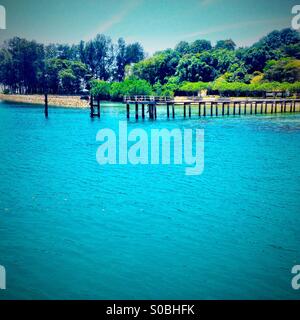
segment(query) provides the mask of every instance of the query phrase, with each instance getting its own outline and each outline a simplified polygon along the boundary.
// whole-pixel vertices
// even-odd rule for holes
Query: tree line
[[[188,93],[203,89],[211,91],[234,92],[239,95],[248,92],[260,92],[268,90],[288,90],[292,92],[299,92],[300,70],[300,38],[299,33],[291,29],[284,29],[280,31],[274,31],[249,47],[243,48],[237,48],[233,40],[220,40],[213,46],[210,41],[201,39],[196,40],[190,43],[182,41],[176,45],[174,49],[167,49],[156,53],[146,59],[143,47],[139,43],[127,44],[121,37],[115,45],[108,36],[98,35],[92,40],[86,43],[82,41],[77,45],[62,45],[52,44],[45,46],[34,41],[16,38],[7,41],[0,50],[0,82],[6,91],[21,93],[36,93],[43,92],[46,88],[51,93],[62,93],[69,94],[80,93],[83,88],[92,89],[93,93],[107,98],[120,99],[123,95],[134,94],[142,94],[173,95],[180,90]]]
[[[84,88],[89,89],[89,83],[91,79],[97,79],[107,81],[122,81],[125,76],[125,66],[136,63],[144,59],[145,55],[143,47],[138,43],[126,44],[124,39],[120,38],[115,45],[110,38],[104,35],[99,34],[92,40],[86,43],[82,41],[77,45],[52,44],[46,45],[16,37],[5,42],[0,50],[0,82],[5,90],[13,93],[28,94],[40,93],[47,89],[49,93],[58,94],[56,93],[73,94],[78,93]]]

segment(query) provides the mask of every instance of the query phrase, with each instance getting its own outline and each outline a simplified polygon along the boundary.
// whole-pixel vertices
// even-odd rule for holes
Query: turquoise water
[[[300,292],[291,288],[291,268],[300,262],[300,114],[268,115],[197,119],[199,118],[167,120],[160,110],[157,122],[131,120],[128,124],[129,129],[142,128],[148,131],[152,128],[205,128],[205,170],[201,176],[185,176],[183,166],[100,166],[96,161],[96,151],[99,145],[95,138],[99,128],[117,128],[119,119],[125,119],[125,107],[107,104],[102,113],[102,118],[91,120],[87,110],[51,108],[49,120],[44,119],[41,107],[0,103],[0,264],[5,266],[7,274],[7,291],[0,290],[0,299],[249,299],[299,299]]]

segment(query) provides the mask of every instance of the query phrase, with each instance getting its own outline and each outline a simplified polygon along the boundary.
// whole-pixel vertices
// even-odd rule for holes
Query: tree
[[[9,75],[8,83],[10,81],[12,91],[16,91],[19,93],[32,93],[40,89],[40,84],[44,68],[44,46],[34,41],[29,41],[16,37],[9,40],[3,45],[2,54],[5,58],[2,65],[4,69],[1,73]]]
[[[182,41],[180,42],[176,45],[175,50],[176,51],[180,54],[183,55],[189,53],[190,49],[189,43],[185,41]]]
[[[206,40],[195,40],[190,46],[190,52],[194,54],[201,53],[201,52],[211,50],[212,48],[211,42]]]
[[[109,79],[110,78],[110,74],[109,69],[110,65],[109,61],[111,52],[111,39],[102,34],[98,34],[93,41],[95,50],[95,57],[94,55],[95,61],[95,74],[97,79],[105,80],[105,81]]]
[[[63,70],[68,69],[68,62],[69,61],[56,58],[54,58],[46,61],[46,63],[47,85],[49,93],[58,93],[60,88],[60,83],[61,77],[60,79],[60,74]]]
[[[81,91],[81,87],[84,85],[86,77],[88,73],[88,69],[86,65],[79,61],[73,61],[70,65],[70,67],[76,79],[74,81],[74,89],[75,93],[79,93]]]
[[[105,99],[109,97],[110,89],[110,85],[109,83],[102,80],[93,80],[91,83],[91,89],[90,91],[92,95],[100,99]]]
[[[71,61],[64,59],[60,59],[56,58],[54,59],[50,59],[46,61],[46,67],[47,81],[48,91],[55,94],[60,92],[67,93],[79,93],[84,83],[86,76],[88,73],[88,69],[86,65],[79,61]]]
[[[143,79],[149,81],[152,85],[159,81],[163,84],[167,82],[167,78],[175,74],[177,65],[180,57],[178,52],[171,50],[166,50],[161,52],[156,53],[153,57],[146,59],[136,64],[132,68],[132,74],[138,78]]]
[[[194,82],[201,81],[208,82],[214,79],[215,75],[215,69],[195,56],[185,56],[181,58],[177,67],[176,75],[178,75],[181,82],[182,81],[190,81]]]
[[[85,47],[84,54],[84,63],[86,63],[89,67],[93,76],[94,76],[96,79],[97,75],[96,71],[97,63],[96,49],[93,41],[89,41],[86,45]]]
[[[110,89],[109,93],[112,99],[116,100],[120,100],[125,95],[150,95],[153,93],[152,90],[152,86],[146,81],[133,78],[129,79],[124,80],[126,81],[120,82],[116,82],[112,83]]]
[[[113,95],[118,97],[133,92],[151,92],[153,84],[156,94],[167,95],[172,95],[181,85],[180,81],[205,82],[218,80],[217,83],[226,82],[226,91],[231,92],[235,86],[241,91],[241,83],[247,84],[251,82],[252,89],[259,84],[259,92],[269,84],[273,87],[283,88],[289,84],[289,90],[297,90],[298,86],[291,87],[291,83],[298,83],[299,75],[300,45],[300,37],[297,31],[289,29],[271,32],[249,48],[240,48],[235,50],[236,45],[231,39],[218,41],[213,49],[209,41],[198,39],[190,44],[184,40],[178,43],[174,50],[169,49],[158,52],[146,60],[143,48],[139,43],[126,44],[121,37],[115,45],[109,37],[100,34],[86,44],[83,40],[74,45],[62,44],[49,44],[45,46],[39,43],[16,37],[5,42],[0,49],[0,82],[3,89],[18,93],[43,93],[46,84],[50,93],[79,93],[83,87],[90,89],[90,79],[98,79],[106,82],[117,81],[121,84],[112,84],[109,90]]]
[[[126,64],[136,63],[144,59],[145,55],[144,50],[140,43],[136,42],[135,43],[127,45],[126,50]]]
[[[126,62],[127,62],[126,51],[126,44],[123,38],[119,38],[117,46],[116,61],[116,77],[115,77],[117,81],[121,81],[124,79]]]
[[[226,49],[217,49],[219,50],[214,50],[210,56],[209,54],[209,59],[214,59],[213,62],[212,66],[215,68],[218,75],[221,75],[229,71],[229,68],[234,64],[240,64],[236,56],[235,51],[230,50]]]
[[[288,45],[299,44],[300,42],[300,37],[299,33],[295,30],[294,30],[287,28],[280,31],[277,30],[273,31],[266,36],[261,39],[260,41],[253,45],[256,47],[266,47],[270,49],[277,49]]]
[[[296,44],[292,44],[285,47],[284,48],[284,52],[286,56],[293,57],[297,59],[300,59],[300,43]]]
[[[264,70],[265,78],[270,81],[287,82],[292,83],[300,80],[300,60],[298,60],[290,58],[285,58],[278,61],[272,60],[268,62]]]
[[[217,41],[215,48],[216,49],[220,49],[235,50],[236,45],[232,39],[227,39],[229,40],[221,40]]]
[[[82,63],[85,63],[86,59],[85,44],[85,42],[84,41],[80,41],[78,49],[79,53],[79,58]]]
[[[74,91],[75,84],[76,78],[71,69],[64,69],[59,72],[59,78],[61,82],[62,91],[65,93],[69,93]]]
[[[269,52],[263,48],[259,47],[260,48],[251,47],[243,52],[241,58],[242,62],[243,60],[247,68],[249,73],[252,73],[256,71],[263,71],[264,68],[270,56]]]
[[[13,71],[13,62],[11,53],[5,48],[3,48],[0,52],[0,82],[7,88],[9,88],[9,90],[14,92],[16,88],[15,87],[17,81],[15,73]]]

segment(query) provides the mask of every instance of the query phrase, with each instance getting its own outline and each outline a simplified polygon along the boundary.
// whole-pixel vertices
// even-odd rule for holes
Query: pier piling
[[[44,98],[45,105],[44,110],[45,117],[48,118],[48,95],[49,94],[45,93]]]
[[[100,119],[100,100],[97,96],[96,102],[97,101],[96,105],[94,102],[94,98],[92,94],[90,97],[90,114],[91,118],[95,117],[99,117]],[[95,107],[97,111],[95,113]]]
[[[268,114],[288,112],[293,113],[297,111],[300,111],[298,106],[300,102],[300,99],[267,99],[231,100],[224,99],[206,100],[198,99],[194,97],[181,101],[171,100],[170,98],[139,96],[135,96],[130,99],[124,99],[124,104],[126,104],[127,117],[129,120],[130,114],[130,105],[135,105],[135,119],[139,119],[139,104],[141,104],[142,110],[141,118],[145,119],[145,106],[148,106],[149,119],[157,119],[157,106],[166,106],[166,112],[168,120],[171,116],[171,111],[172,113],[172,118],[175,119],[175,109],[176,105],[183,107],[183,117],[192,117],[192,105],[198,106],[198,117],[207,116],[207,107],[210,108],[210,116],[213,117],[223,116],[247,114]],[[90,103],[91,107],[91,117],[96,116],[100,117],[100,102],[98,99],[96,105],[93,96],[91,97]],[[45,94],[45,116],[47,113],[46,107],[47,103],[47,98]],[[95,108],[97,105],[97,112],[95,112]],[[232,107],[234,111],[230,111]],[[172,111],[170,109],[172,106]]]
[[[135,106],[135,119],[138,120],[138,111],[139,107],[138,109],[138,103],[136,103]]]
[[[145,119],[145,106],[146,105],[142,104],[142,119]]]

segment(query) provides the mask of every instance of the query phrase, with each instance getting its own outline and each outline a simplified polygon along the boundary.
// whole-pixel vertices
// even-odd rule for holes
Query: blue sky
[[[270,1],[258,0],[243,1],[238,0],[111,0],[25,0],[0,0],[0,4],[5,6],[7,13],[7,30],[0,30],[0,41],[13,36],[20,36],[46,43],[52,42],[61,43],[76,43],[81,39],[88,40],[98,33],[103,33],[111,37],[114,41],[121,36],[128,42],[139,41],[150,54],[158,50],[173,47],[181,40],[192,41],[196,39],[208,39],[214,43],[218,40],[231,38],[240,46],[250,45],[266,34],[274,29],[281,29],[285,27],[290,27],[292,17],[291,8],[300,1],[286,0],[274,0]]]

